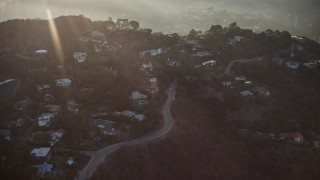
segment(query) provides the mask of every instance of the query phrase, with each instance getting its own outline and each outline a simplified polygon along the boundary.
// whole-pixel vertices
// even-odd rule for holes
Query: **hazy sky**
[[[227,10],[228,12],[243,13],[250,13],[258,11],[280,17],[284,17],[290,14],[297,14],[301,17],[304,16],[310,19],[313,15],[313,24],[319,19],[320,23],[320,0],[0,0],[0,21],[4,21],[10,19],[15,19],[38,18],[45,19],[47,18],[46,9],[50,9],[54,18],[63,15],[79,15],[81,14],[94,20],[106,20],[110,17],[116,18],[126,18],[140,21],[140,25],[144,25],[148,26],[157,22],[170,21],[174,19],[177,20],[177,16],[193,11],[201,10],[212,7],[216,10]]]

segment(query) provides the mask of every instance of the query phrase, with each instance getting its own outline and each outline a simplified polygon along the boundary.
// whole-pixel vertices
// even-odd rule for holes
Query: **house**
[[[46,50],[40,49],[42,50],[37,50],[33,53],[36,55],[47,55],[48,53],[48,51]]]
[[[147,99],[147,95],[145,95],[137,91],[133,91],[129,97],[129,98],[133,100],[142,99]]]
[[[244,97],[249,97],[253,96],[253,93],[250,91],[243,91],[239,93]]]
[[[236,79],[234,80],[239,81],[246,81],[246,77],[244,76],[238,76],[234,78]]]
[[[16,88],[18,85],[19,84],[17,80],[13,79],[8,79],[2,82],[0,82],[0,102],[7,100],[13,97],[15,97]]]
[[[228,87],[233,83],[230,81],[224,81],[222,82],[223,86]]]
[[[56,112],[54,113],[44,113],[40,115],[42,116],[38,117],[38,126],[41,127],[47,127],[51,125],[51,121],[53,117],[54,118],[57,114]]]
[[[15,121],[12,122],[14,123],[16,127],[20,127],[24,125],[25,121],[25,119],[21,118],[20,118]]]
[[[19,101],[14,104],[14,108],[17,110],[22,111],[20,110],[24,110],[29,107],[30,103],[31,105],[33,101],[29,98],[27,97],[26,96],[25,100]]]
[[[145,118],[146,117],[142,114],[138,115],[135,115],[134,118],[135,119],[139,121],[143,121]]]
[[[54,102],[55,98],[51,95],[52,94],[46,93],[43,98],[45,103],[48,104]]]
[[[78,38],[79,41],[84,42],[89,42],[90,41],[90,37],[82,36]]]
[[[203,57],[211,55],[211,53],[207,51],[198,51],[197,53],[192,56]]]
[[[57,132],[52,133],[50,137],[49,144],[51,146],[53,146],[60,141],[63,137],[65,133],[65,129],[60,129],[56,131]]]
[[[63,78],[65,79],[59,79],[55,80],[57,88],[58,87],[67,87],[71,85],[72,81],[68,78]]]
[[[0,129],[0,134],[5,140],[10,141],[11,139],[11,130],[10,129],[6,130],[8,129]]]
[[[142,65],[142,68],[146,70],[149,69],[151,72],[153,70],[153,66],[151,62],[147,63],[143,63]]]
[[[48,164],[45,162],[46,163],[37,165],[37,174],[41,176],[50,175],[52,173],[53,165],[54,164]]]
[[[81,105],[74,102],[76,101],[72,100],[69,100],[67,104],[67,109],[72,112],[77,113],[78,113],[79,109],[79,108]]]
[[[202,62],[202,66],[211,66],[216,65],[216,61],[214,60],[210,60],[208,61]]]
[[[176,67],[180,65],[180,63],[178,61],[168,58],[166,62],[165,63],[169,66],[175,66]]]
[[[121,112],[117,112],[113,113],[116,115],[120,115],[128,117],[132,117],[136,115],[137,114],[133,111],[125,110]]]
[[[73,157],[69,157],[67,161],[66,162],[67,165],[70,166],[74,163],[74,158]]]
[[[234,39],[238,42],[239,42],[245,38],[241,36],[234,36]]]
[[[149,80],[151,85],[150,90],[151,93],[155,93],[159,91],[158,90],[157,78],[150,78]]]
[[[46,105],[46,108],[51,112],[59,112],[61,107],[60,105]]]
[[[252,90],[254,91],[260,95],[261,96],[270,96],[270,94],[271,94],[269,90],[268,90],[263,87],[256,87]]]
[[[283,64],[284,60],[283,58],[277,57],[273,57],[272,60],[273,62],[280,66]]]
[[[49,147],[41,147],[39,148],[35,148],[29,153],[33,156],[38,159],[43,160],[49,160],[51,157],[51,148]]]
[[[304,139],[303,134],[302,134],[299,132],[294,132],[292,133],[281,133],[280,135],[280,139],[283,140],[292,140],[297,143],[303,143],[304,141]]]
[[[92,36],[90,37],[94,40],[105,40],[106,38],[104,34],[98,31],[93,31],[90,36]]]
[[[317,66],[317,61],[315,60],[310,60],[310,61],[303,63],[303,67],[304,66],[311,69],[314,68],[318,67]]]
[[[75,60],[75,62],[80,63],[81,63],[85,62],[87,57],[87,53],[80,52],[76,52],[72,54],[74,55],[73,56]]]
[[[287,67],[291,69],[297,70],[299,68],[300,64],[299,62],[295,61],[287,61],[286,64]]]
[[[48,93],[50,90],[50,85],[37,85],[37,90],[41,92],[42,93]]]
[[[166,52],[166,49],[162,48],[156,48],[158,49],[148,50],[144,51],[139,53],[140,58],[146,57],[145,56],[146,54],[152,56],[157,56],[162,54]]]

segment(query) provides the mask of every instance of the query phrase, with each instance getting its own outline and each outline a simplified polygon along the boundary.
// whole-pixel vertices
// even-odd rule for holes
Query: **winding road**
[[[225,74],[230,76],[231,67],[237,62],[243,63],[245,62],[260,61],[264,59],[263,57],[255,57],[257,58],[245,59],[240,59],[231,61],[226,68],[224,72]]]
[[[150,135],[137,139],[126,141],[111,145],[96,151],[90,152],[92,155],[91,159],[86,166],[80,173],[78,177],[75,179],[80,180],[84,180],[90,177],[101,163],[105,160],[106,156],[122,147],[136,145],[142,143],[146,143],[159,139],[168,133],[172,129],[173,125],[170,112],[171,106],[175,98],[175,94],[176,94],[175,90],[177,82],[177,79],[170,84],[168,91],[168,97],[164,105],[163,104],[162,113],[164,122],[163,127],[159,130],[155,132]]]

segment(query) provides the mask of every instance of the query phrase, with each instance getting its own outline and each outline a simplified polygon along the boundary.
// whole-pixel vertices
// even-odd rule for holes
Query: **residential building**
[[[40,115],[42,116],[38,117],[38,126],[41,127],[47,127],[51,125],[51,121],[53,117],[54,118],[57,114],[56,112],[54,113],[44,113]]]
[[[45,162],[46,163],[37,165],[37,174],[40,176],[50,175],[52,173],[53,165],[54,164],[48,164]]]
[[[180,63],[178,61],[168,58],[166,62],[165,63],[169,66],[175,66],[176,67],[180,65]]]
[[[55,80],[56,84],[56,86],[61,87],[67,87],[71,85],[72,81],[68,78],[63,78],[65,79],[59,79]]]
[[[299,62],[295,61],[287,61],[286,64],[287,67],[291,69],[297,70],[299,68],[300,64]]]
[[[211,66],[216,65],[216,61],[214,60],[210,60],[208,61],[202,62],[202,66]]]
[[[134,118],[135,119],[139,121],[143,121],[145,118],[146,117],[142,114],[138,115],[135,115]]]
[[[30,103],[31,105],[33,101],[29,98],[27,96],[24,100],[16,102],[14,105],[14,107],[15,109],[20,111],[23,110],[24,110],[29,107]]]
[[[16,88],[18,85],[18,81],[14,79],[8,79],[2,82],[0,82],[0,102],[7,100],[13,97],[15,97],[16,93],[14,92],[16,92]]]
[[[293,132],[291,133],[281,133],[280,135],[280,139],[283,140],[292,140],[297,143],[303,143],[304,141],[304,139],[303,134],[302,134],[299,132]]]
[[[61,140],[63,137],[65,133],[65,129],[60,129],[56,131],[57,132],[52,133],[50,137],[49,144],[51,146],[53,146],[60,141],[61,141]]]
[[[47,55],[48,53],[48,51],[43,49],[39,49],[41,50],[37,50],[33,53],[36,55]]]
[[[5,140],[10,141],[11,139],[11,130],[9,129],[0,129],[0,134]]]
[[[98,31],[93,31],[91,34],[91,38],[94,40],[105,40],[106,38],[104,34]]]
[[[61,106],[59,105],[46,105],[46,108],[51,112],[59,112],[61,108]]]
[[[50,90],[50,85],[37,85],[37,90],[40,91],[40,92],[46,94],[44,93],[48,93],[51,89]]]
[[[120,115],[124,116],[131,117],[135,116],[137,114],[133,111],[125,110],[121,112],[117,112],[113,113],[116,115]]]
[[[141,59],[142,58],[146,56],[144,55],[156,56],[160,55],[166,52],[166,49],[162,48],[158,48],[156,49],[143,51],[142,53],[141,51],[139,55]]]
[[[143,69],[152,71],[153,70],[153,66],[151,62],[147,63],[143,63],[142,66]]]
[[[203,57],[211,55],[211,53],[207,51],[198,51],[197,53],[192,56],[200,57]]]
[[[49,160],[51,157],[51,148],[49,147],[42,147],[38,148],[34,148],[30,153],[32,155],[36,158],[42,160]]]
[[[250,91],[243,91],[239,93],[244,97],[249,97],[253,96],[253,93]]]
[[[310,61],[303,63],[303,67],[304,66],[311,69],[314,68],[318,67],[317,66],[317,61],[315,60],[310,60]]]
[[[72,54],[74,55],[73,56],[75,60],[75,62],[80,63],[81,63],[85,62],[87,57],[87,53],[80,52],[76,52]]]
[[[231,86],[232,82],[230,81],[224,81],[222,82],[223,86],[227,87]]]
[[[265,88],[263,87],[256,87],[252,90],[254,91],[260,95],[261,96],[270,96],[271,92]]]
[[[246,77],[244,76],[238,76],[234,78],[236,79],[234,80],[239,81],[246,81]]]

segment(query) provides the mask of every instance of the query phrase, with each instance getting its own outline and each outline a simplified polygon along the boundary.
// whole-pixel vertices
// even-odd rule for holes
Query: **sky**
[[[157,27],[155,22],[172,21],[176,23],[179,17],[192,11],[200,11],[209,7],[212,7],[217,10],[225,10],[236,13],[244,13],[259,12],[281,17],[287,16],[291,14],[301,16],[301,21],[305,18],[313,20],[309,24],[314,24],[318,19],[320,23],[320,0],[0,0],[0,21],[5,21],[11,19],[19,19],[34,18],[47,19],[46,9],[50,9],[54,18],[63,15],[83,15],[93,20],[107,20],[109,16],[114,19],[121,18],[125,18],[137,20],[143,25],[148,26]],[[186,28],[192,27],[190,24]],[[282,21],[288,21],[286,18]],[[279,23],[281,27],[281,22]]]

